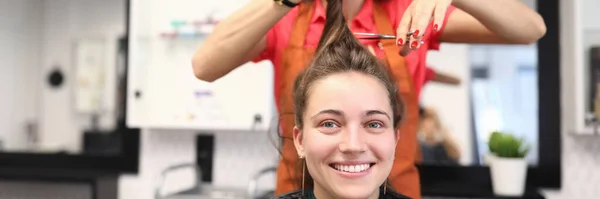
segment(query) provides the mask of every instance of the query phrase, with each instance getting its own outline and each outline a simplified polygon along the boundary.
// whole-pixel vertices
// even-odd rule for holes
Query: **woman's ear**
[[[304,157],[304,153],[303,138],[303,134],[301,130],[296,125],[293,129],[293,138],[295,147],[298,153],[299,157]]]

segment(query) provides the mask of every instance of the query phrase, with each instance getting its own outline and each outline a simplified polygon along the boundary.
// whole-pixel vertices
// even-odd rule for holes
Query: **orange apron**
[[[301,189],[302,174],[299,166],[298,155],[292,139],[292,130],[295,124],[292,95],[293,83],[297,75],[309,64],[316,49],[304,47],[305,39],[314,8],[311,3],[302,3],[292,31],[288,46],[283,50],[281,66],[274,71],[280,78],[275,83],[277,96],[278,108],[280,115],[280,124],[283,132],[282,147],[282,156],[277,171],[277,182],[275,195],[278,195]],[[420,187],[418,171],[415,165],[417,146],[416,134],[418,125],[418,100],[414,88],[411,76],[403,57],[399,55],[399,49],[394,40],[380,40],[385,53],[387,65],[392,67],[392,72],[399,84],[400,95],[405,105],[403,120],[400,126],[400,138],[396,148],[394,164],[389,179],[395,190],[414,199],[420,199]],[[379,33],[395,35],[385,10],[378,3],[374,3],[374,19]]]

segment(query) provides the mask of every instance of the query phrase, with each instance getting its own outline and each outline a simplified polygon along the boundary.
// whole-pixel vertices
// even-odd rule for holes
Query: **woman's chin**
[[[348,186],[339,186],[334,189],[337,189],[333,192],[338,196],[334,198],[351,199],[360,199],[373,198],[377,198],[375,197],[370,197],[379,192],[378,187],[372,188],[368,188],[363,185],[350,185]]]

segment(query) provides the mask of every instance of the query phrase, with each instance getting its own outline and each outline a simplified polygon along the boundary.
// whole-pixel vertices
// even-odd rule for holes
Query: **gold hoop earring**
[[[304,157],[305,156],[301,155],[300,154],[299,159],[303,160],[302,161],[302,179],[301,184],[302,182],[301,187],[302,195],[304,195],[305,191],[305,162]]]
[[[305,187],[305,162],[303,158],[302,169],[302,195],[304,195]]]
[[[386,181],[384,183],[384,195],[388,194],[387,193],[387,187],[388,181],[386,178]]]

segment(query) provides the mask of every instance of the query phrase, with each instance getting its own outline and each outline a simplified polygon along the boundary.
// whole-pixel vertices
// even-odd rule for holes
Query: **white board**
[[[177,0],[173,1],[151,0],[133,0],[131,8],[129,60],[128,103],[128,126],[140,128],[174,128],[210,130],[266,130],[273,117],[273,68],[271,62],[248,63],[238,68],[222,78],[212,83],[204,82],[194,77],[191,62],[193,53],[203,42],[204,36],[165,38],[162,34],[173,32],[174,28],[171,24],[175,21],[186,21],[188,25],[179,29],[181,34],[193,32],[194,27],[189,26],[197,21],[205,21],[210,18],[218,20],[227,15],[248,1],[205,1]],[[210,24],[198,28],[207,33],[211,31]],[[257,115],[262,119],[261,123],[254,122]],[[141,95],[136,98],[136,91]]]
[[[105,88],[105,71],[107,67],[105,57],[106,53],[106,41],[101,39],[82,39],[76,42],[75,61],[76,72],[75,89],[75,108],[78,113],[92,114],[96,113],[98,114],[103,111],[103,92]]]

